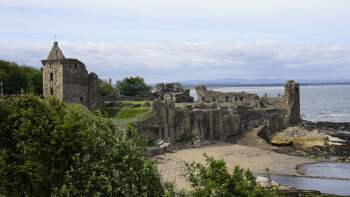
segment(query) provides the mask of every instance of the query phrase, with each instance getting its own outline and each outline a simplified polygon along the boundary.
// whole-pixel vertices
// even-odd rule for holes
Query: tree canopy
[[[106,96],[112,94],[117,96],[119,93],[117,88],[112,86],[112,84],[111,84],[105,80],[101,83],[99,83],[99,86],[101,93],[102,96]]]
[[[43,93],[43,76],[41,71],[35,68],[28,66],[20,66],[14,62],[10,62],[2,60],[0,60],[0,82],[4,83],[2,84],[3,94],[20,94],[23,92],[31,92],[38,95]]]
[[[139,94],[142,92],[146,91],[150,91],[152,88],[151,86],[146,85],[143,78],[138,76],[134,77],[127,78],[129,77],[127,77],[120,81],[119,79],[116,83],[116,87],[119,91],[121,95],[128,96],[134,96]]]
[[[132,139],[125,136],[120,132],[115,130],[115,126],[109,121],[100,115],[98,120],[92,125],[87,125],[78,112],[68,110],[64,104],[54,97],[43,101],[32,95],[25,95],[18,98],[5,98],[0,103],[0,195],[11,196],[162,196],[164,191],[159,174],[152,160],[147,160],[145,148],[137,146]]]

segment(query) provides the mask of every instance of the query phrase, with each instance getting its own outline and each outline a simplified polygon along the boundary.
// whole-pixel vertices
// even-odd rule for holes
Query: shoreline
[[[216,159],[224,159],[229,172],[232,173],[235,166],[238,165],[245,170],[249,168],[254,173],[266,173],[267,167],[272,174],[297,175],[302,176],[297,169],[298,165],[317,162],[317,161],[305,158],[278,153],[274,150],[273,146],[269,144],[264,140],[260,138],[257,134],[262,127],[258,127],[244,134],[242,138],[235,144],[224,142],[220,142],[213,144],[208,144],[193,148],[180,150],[160,155],[154,157],[157,166],[162,176],[163,181],[175,181],[175,186],[179,189],[190,189],[190,183],[186,179],[184,172],[184,162],[198,162],[202,164],[206,164],[205,159],[202,155],[205,151],[208,156],[212,156]],[[278,149],[282,149],[282,147],[277,147]]]

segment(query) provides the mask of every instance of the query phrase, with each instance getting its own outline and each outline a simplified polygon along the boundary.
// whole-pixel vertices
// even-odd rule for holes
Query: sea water
[[[300,86],[300,106],[302,119],[310,121],[341,122],[350,122],[350,85],[324,85],[320,86]],[[271,175],[272,179],[281,185],[285,185],[297,188],[297,189],[316,190],[326,193],[341,195],[346,196],[350,196],[350,180],[327,179],[278,175]],[[241,92],[256,93],[260,97],[264,97],[266,92],[267,97],[277,97],[284,94],[284,86],[270,86],[268,87],[229,87],[207,88],[216,91],[220,91],[225,93],[230,92]],[[332,176],[319,173],[320,171],[325,170],[314,166],[308,166],[309,174],[312,170],[312,174],[318,176],[336,177],[349,178],[342,175],[349,173],[349,168],[348,164],[340,163],[327,163],[327,173],[333,174]],[[196,101],[198,98],[195,89],[191,89],[191,95]],[[313,165],[325,167],[321,164],[311,164]],[[314,174],[315,169],[318,173]],[[341,131],[347,133],[350,131]]]
[[[340,122],[350,122],[350,85],[321,85],[319,86],[300,86],[300,103],[301,113],[302,119],[310,121]],[[211,88],[215,91],[220,91],[225,93],[230,92],[241,92],[256,93],[260,97],[264,97],[266,92],[267,97],[277,97],[284,94],[284,86],[270,86],[266,87],[225,87]],[[191,89],[191,95],[196,101],[198,98],[195,89]]]

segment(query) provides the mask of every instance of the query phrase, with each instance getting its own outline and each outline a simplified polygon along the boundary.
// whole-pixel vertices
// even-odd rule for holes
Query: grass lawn
[[[137,115],[147,111],[151,108],[148,107],[136,107],[138,108],[123,109],[122,111],[115,119],[119,120],[122,119],[126,119],[131,118]]]
[[[139,104],[143,105],[144,103],[149,102],[151,104],[153,104],[154,101],[122,101],[120,102],[127,103],[125,102],[135,104]]]
[[[74,103],[66,103],[67,108],[70,110],[75,111],[79,111],[77,112],[81,113],[83,119],[90,124],[92,124],[97,121],[97,117],[83,105]]]
[[[155,115],[155,113],[154,111],[150,111],[150,108],[148,107],[140,107],[138,108],[124,109],[118,116],[118,117],[112,119],[113,123],[120,124],[125,124],[132,121],[137,120],[141,120],[149,117],[153,115]]]
[[[107,117],[109,118],[113,118],[119,111],[123,109],[123,107],[107,107],[109,108],[105,108],[103,111],[107,113]]]

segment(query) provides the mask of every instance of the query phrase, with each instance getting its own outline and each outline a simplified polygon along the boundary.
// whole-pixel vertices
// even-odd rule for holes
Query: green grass
[[[109,108],[105,108],[103,111],[107,113],[107,117],[109,118],[113,118],[119,111],[123,109],[123,107],[107,107]]]
[[[147,111],[143,111],[143,112],[138,114],[134,116],[128,117],[130,118],[125,118],[121,119],[119,116],[116,118],[112,119],[113,123],[117,124],[121,124],[124,125],[128,123],[137,120],[135,121],[139,121],[145,119],[154,115],[156,114],[154,113],[156,112],[148,110],[150,109],[149,107]],[[136,109],[138,108],[134,108],[132,109]]]
[[[121,113],[115,118],[116,120],[125,119],[131,118],[136,116],[137,115],[147,111],[151,108],[147,107],[137,107],[139,108],[134,108],[126,109],[128,108],[123,109]]]
[[[122,101],[120,102],[127,103],[125,102],[130,103],[131,103],[135,105],[135,104],[139,104],[143,105],[144,103],[148,102],[152,105],[154,101]]]
[[[71,111],[78,111],[82,116],[82,117],[87,123],[92,124],[97,121],[97,117],[90,111],[84,106],[80,104],[72,103],[66,103],[67,109]]]

